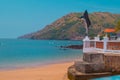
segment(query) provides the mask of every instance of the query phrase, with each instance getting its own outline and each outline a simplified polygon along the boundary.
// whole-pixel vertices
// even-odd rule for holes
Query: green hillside
[[[80,21],[78,17],[79,17],[84,13],[71,13],[67,15],[66,15],[54,22],[49,25],[48,25],[43,29],[33,33],[29,34],[19,37],[20,38],[35,39],[47,39],[54,40],[52,39],[57,40],[78,40],[83,39],[83,38],[85,35],[85,30],[84,26]],[[104,29],[110,27],[114,27],[118,20],[120,20],[120,14],[114,14],[106,12],[97,12],[89,14],[90,19],[92,24],[89,29],[89,36],[92,37],[93,37],[99,33]]]

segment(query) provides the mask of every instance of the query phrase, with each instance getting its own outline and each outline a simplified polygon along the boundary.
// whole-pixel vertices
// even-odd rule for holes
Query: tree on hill
[[[116,32],[120,32],[120,20],[119,20],[116,25],[115,28]]]

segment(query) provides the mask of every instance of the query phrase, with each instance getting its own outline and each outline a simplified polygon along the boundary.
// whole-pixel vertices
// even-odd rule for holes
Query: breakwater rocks
[[[83,49],[83,45],[69,45],[67,46],[60,46],[60,48],[65,48],[78,49]]]
[[[102,54],[104,53],[84,53],[83,58],[83,60],[81,61],[75,61],[74,65],[70,66],[68,69],[68,78],[71,80],[88,80],[88,79],[101,77],[114,75],[119,74],[120,74],[120,61],[119,63],[120,59],[120,54],[108,53]]]

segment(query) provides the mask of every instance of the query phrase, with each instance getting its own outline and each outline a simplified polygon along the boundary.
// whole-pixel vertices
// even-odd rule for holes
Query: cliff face
[[[66,15],[49,25],[48,25],[43,29],[33,33],[24,35],[25,36],[18,37],[20,38],[35,39],[54,39],[59,40],[57,39],[64,40],[76,40],[81,39],[83,38],[85,34],[85,30],[84,26],[80,21],[78,17],[79,17],[83,14],[81,13],[71,13],[67,15]],[[120,20],[120,15],[118,14],[113,14],[105,12],[95,12],[97,13],[93,13],[89,14],[90,19],[92,24],[90,28],[89,29],[89,36],[93,37],[94,36],[101,32],[104,28],[110,27],[114,27],[117,21]]]

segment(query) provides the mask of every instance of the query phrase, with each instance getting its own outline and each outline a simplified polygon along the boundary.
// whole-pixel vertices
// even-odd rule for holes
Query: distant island
[[[52,24],[45,26],[45,28],[36,32],[30,33],[31,34],[26,34],[22,36],[18,37],[21,39],[21,38],[24,39],[24,38],[27,39],[32,39],[39,40],[43,39],[44,40],[82,40],[84,38],[85,34],[85,30],[84,25],[80,22],[79,17],[84,13],[71,13],[67,15],[66,15],[52,23]],[[90,19],[92,23],[92,26],[88,29],[90,29],[89,31],[89,35],[90,37],[94,37],[95,36],[101,32],[106,28],[111,28],[115,27],[115,23],[116,24],[119,19],[120,21],[120,14],[114,14],[106,12],[95,12],[90,14],[89,15]]]

